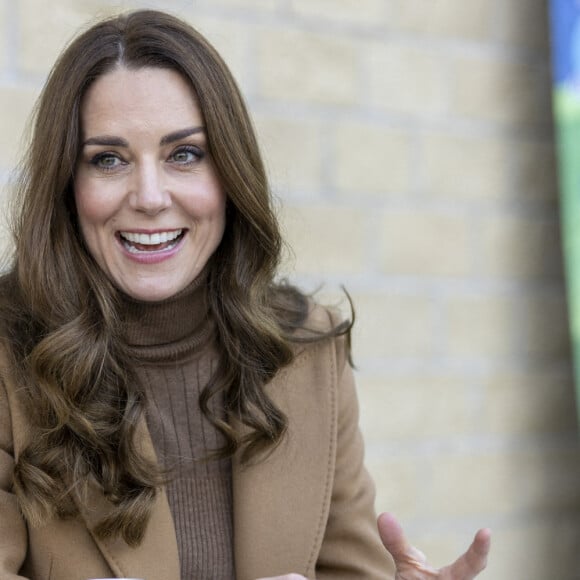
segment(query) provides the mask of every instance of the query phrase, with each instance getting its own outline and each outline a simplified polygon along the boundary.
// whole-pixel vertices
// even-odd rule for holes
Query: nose
[[[171,204],[171,196],[168,190],[161,170],[154,161],[148,161],[140,164],[135,168],[131,182],[131,189],[129,197],[129,203],[134,210],[150,215],[155,215],[168,208]]]

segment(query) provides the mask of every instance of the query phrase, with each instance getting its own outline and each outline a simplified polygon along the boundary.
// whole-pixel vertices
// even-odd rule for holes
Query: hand
[[[486,529],[479,530],[467,551],[452,564],[437,570],[427,564],[425,556],[408,542],[398,521],[391,514],[384,513],[379,516],[378,521],[379,534],[384,545],[394,558],[396,569],[396,580],[472,580],[485,568],[491,543],[490,530]]]

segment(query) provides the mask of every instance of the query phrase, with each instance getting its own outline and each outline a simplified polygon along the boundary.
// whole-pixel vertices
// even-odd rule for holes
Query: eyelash
[[[90,159],[90,164],[102,171],[108,172],[113,171],[118,167],[118,165],[110,166],[100,165],[106,159],[114,159],[122,165],[126,163],[116,154],[109,152],[101,152],[96,155]]]
[[[191,145],[183,145],[174,150],[170,156],[170,158],[175,158],[177,154],[187,153],[193,155],[193,159],[186,161],[181,162],[177,161],[175,162],[181,165],[188,166],[192,165],[202,160],[204,156],[204,153],[199,147]]]
[[[175,149],[168,158],[179,165],[188,167],[200,161],[204,158],[205,154],[199,147],[191,145],[183,145]],[[102,171],[109,172],[116,170],[119,165],[125,165],[127,164],[118,154],[110,152],[101,152],[90,159],[89,163]],[[179,154],[183,154],[184,153],[191,154],[193,158],[186,161],[178,161],[174,158]],[[113,159],[120,163],[111,166],[103,165],[101,164],[107,159]]]

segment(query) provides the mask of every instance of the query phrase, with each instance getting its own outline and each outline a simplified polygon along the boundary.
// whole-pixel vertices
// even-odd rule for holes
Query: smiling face
[[[157,68],[128,69],[119,67],[97,79],[84,96],[81,108],[81,148],[75,176],[75,200],[81,232],[90,253],[114,285],[130,296],[145,301],[163,300],[181,291],[196,278],[220,243],[224,232],[226,199],[208,151],[203,118],[190,85],[175,71]]]

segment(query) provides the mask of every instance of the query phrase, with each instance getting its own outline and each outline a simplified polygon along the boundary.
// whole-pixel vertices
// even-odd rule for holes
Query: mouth
[[[117,232],[117,236],[124,247],[129,253],[136,254],[162,252],[173,249],[183,238],[186,232],[185,228],[172,230],[162,231],[149,234],[145,233],[126,231],[121,231]]]

